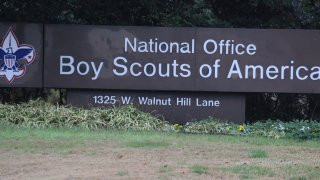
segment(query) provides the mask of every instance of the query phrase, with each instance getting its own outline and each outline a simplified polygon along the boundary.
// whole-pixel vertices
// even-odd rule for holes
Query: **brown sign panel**
[[[2,40],[0,46],[0,87],[43,87],[42,79],[43,80],[43,24],[29,24],[17,23],[13,24],[9,23],[0,23],[0,37]]]
[[[196,30],[192,28],[185,28],[143,27],[139,28],[135,27],[101,26],[57,25],[46,25],[45,28],[45,87],[75,88],[117,89],[135,89],[139,90],[143,89],[154,90],[186,90],[193,86],[194,79],[194,75],[191,75],[192,68],[195,67],[195,41],[192,41],[192,37],[195,37]],[[167,43],[174,41],[171,46]]]
[[[45,25],[45,87],[111,89],[136,90],[197,91],[234,92],[275,92],[298,93],[319,93],[320,69],[320,30],[278,30],[195,28],[138,27],[104,26],[54,25]]]
[[[198,72],[195,82],[196,90],[228,91],[237,92],[274,92],[297,93],[320,93],[320,30],[286,30],[264,29],[221,29],[197,28],[197,51],[196,55],[197,63],[197,69],[201,69],[203,65],[210,65],[212,72],[210,76],[204,71],[205,79]],[[220,66],[216,72],[214,66],[216,63]],[[216,78],[214,73],[217,73]],[[204,66],[204,69],[208,66]]]
[[[164,119],[172,123],[179,123],[181,124],[195,120],[200,120],[209,117],[209,116],[218,118],[222,121],[234,122],[239,124],[244,123],[245,115],[245,96],[242,94],[237,94],[193,92],[173,92],[139,91],[116,91],[94,90],[68,90],[67,95],[67,102],[72,105],[85,107],[89,106],[102,107],[111,107],[132,104],[141,110],[147,112],[152,112],[155,114],[162,115]]]

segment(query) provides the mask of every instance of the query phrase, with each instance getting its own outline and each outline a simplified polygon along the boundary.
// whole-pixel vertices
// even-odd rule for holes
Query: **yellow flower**
[[[240,125],[238,129],[238,131],[243,132],[244,130],[244,126],[242,125]]]

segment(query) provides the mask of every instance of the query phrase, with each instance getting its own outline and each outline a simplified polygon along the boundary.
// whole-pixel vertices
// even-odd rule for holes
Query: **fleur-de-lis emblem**
[[[31,45],[25,44],[19,44],[19,43],[14,33],[10,27],[7,33],[6,33],[0,46],[0,77],[4,77],[7,81],[9,83],[11,83],[15,78],[19,78],[23,76],[25,74],[26,70],[26,65],[27,65],[31,64],[34,60],[36,55],[35,49]]]

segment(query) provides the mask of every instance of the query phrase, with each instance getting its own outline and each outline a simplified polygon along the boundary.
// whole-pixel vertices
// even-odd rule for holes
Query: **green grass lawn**
[[[98,130],[76,129],[60,129],[56,128],[48,129],[34,129],[24,128],[4,127],[0,127],[0,141],[11,140],[27,141],[30,140],[44,140],[49,141],[60,140],[75,143],[80,143],[87,140],[94,141],[99,141],[107,139],[117,140],[120,143],[128,144],[128,146],[132,146],[136,142],[138,147],[143,147],[143,144],[139,145],[142,142],[146,142],[146,147],[151,146],[152,142],[154,142],[154,146],[160,146],[156,143],[167,142],[167,145],[172,145],[171,142],[175,142],[175,145],[188,145],[188,144],[205,142],[214,143],[243,144],[261,145],[282,146],[291,146],[314,147],[320,147],[320,141],[309,140],[305,141],[290,139],[277,139],[262,137],[231,136],[225,135],[213,135],[191,134],[187,134],[171,132],[138,131],[129,131],[107,130]]]

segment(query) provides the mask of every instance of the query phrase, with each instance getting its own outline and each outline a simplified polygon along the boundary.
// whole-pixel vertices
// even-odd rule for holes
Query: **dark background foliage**
[[[0,0],[0,22],[26,22],[43,23],[76,24],[115,25],[156,26],[212,27],[247,28],[276,28],[280,29],[284,28],[297,29],[320,29],[320,0],[235,0],[137,0],[133,1],[123,0],[14,0]],[[248,93],[246,107],[247,120],[250,121],[270,119],[293,120],[291,119],[320,119],[320,106],[319,108],[320,95],[316,94],[290,94],[268,93]],[[58,95],[57,101],[64,104],[65,90],[34,89],[26,88],[2,88],[0,91],[0,99],[3,104],[8,102],[17,103],[40,97],[53,100],[52,96]]]

